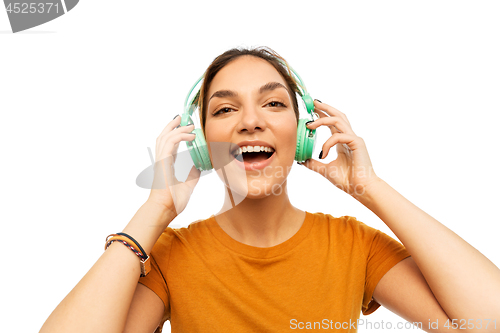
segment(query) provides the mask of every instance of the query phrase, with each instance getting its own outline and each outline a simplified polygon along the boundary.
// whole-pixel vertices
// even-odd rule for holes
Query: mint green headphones
[[[298,123],[297,132],[297,136],[295,160],[301,162],[311,158],[315,146],[316,138],[316,130],[311,130],[306,127],[306,122],[314,120],[313,114],[314,112],[314,104],[313,100],[306,90],[305,85],[298,74],[288,65],[296,79],[298,88],[302,99],[305,105],[307,111],[311,118],[300,118]],[[196,137],[193,141],[185,141],[195,166],[199,171],[210,170],[213,168],[210,158],[205,138],[201,129],[195,128],[191,133],[195,133]],[[193,86],[186,97],[184,108],[184,112],[181,117],[181,122],[180,126],[185,126],[193,124],[192,116],[196,108],[196,104],[193,103],[196,98],[199,94],[199,90],[190,100],[193,91],[203,79],[204,75],[202,75]],[[283,65],[284,63],[280,60]]]

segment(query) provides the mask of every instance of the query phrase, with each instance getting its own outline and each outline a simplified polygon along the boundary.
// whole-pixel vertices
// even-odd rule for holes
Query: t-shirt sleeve
[[[402,244],[398,241],[384,233],[359,221],[359,233],[365,254],[366,266],[365,287],[362,304],[362,312],[364,316],[372,313],[381,306],[373,298],[373,293],[378,283],[385,274],[393,267],[402,260],[410,256],[410,254]]]
[[[166,320],[170,320],[169,290],[166,281],[166,269],[168,266],[168,261],[170,254],[171,244],[173,239],[173,235],[167,229],[155,244],[150,254],[151,266],[151,270],[146,276],[139,279],[139,282],[153,291],[162,301],[164,305],[164,314],[158,330],[156,331],[161,333],[161,328]]]

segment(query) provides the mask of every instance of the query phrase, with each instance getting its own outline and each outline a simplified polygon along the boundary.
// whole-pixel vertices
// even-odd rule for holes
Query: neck
[[[263,198],[255,199],[245,198],[239,202],[234,194],[225,186],[225,198],[223,208],[216,215],[216,220],[219,225],[229,236],[238,241],[245,244],[258,247],[269,247],[277,245],[285,241],[294,235],[300,228],[305,218],[305,212],[294,207],[290,202],[287,191],[286,180],[282,186],[282,192],[278,195],[270,195]],[[233,203],[238,203],[234,206],[233,207]]]

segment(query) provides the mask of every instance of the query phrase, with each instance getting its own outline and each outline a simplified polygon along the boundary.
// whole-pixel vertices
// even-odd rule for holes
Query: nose
[[[257,106],[246,106],[240,113],[240,120],[238,126],[238,132],[240,133],[244,132],[253,133],[257,131],[263,131],[266,127],[266,122],[262,113],[262,110]]]

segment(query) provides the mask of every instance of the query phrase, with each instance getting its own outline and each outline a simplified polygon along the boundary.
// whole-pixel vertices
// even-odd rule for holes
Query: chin
[[[247,183],[248,187],[248,191],[247,198],[254,199],[262,199],[271,196],[278,196],[283,194],[283,192],[286,192],[286,188],[284,185],[287,178],[279,179],[252,179],[250,178]]]
[[[238,203],[245,199],[262,199],[270,196],[283,194],[283,192],[286,192],[286,187],[282,185],[284,185],[286,178],[282,179],[253,179],[249,177],[246,181],[239,179],[239,181],[230,181],[229,184],[225,183],[226,188],[229,188],[235,202]]]

